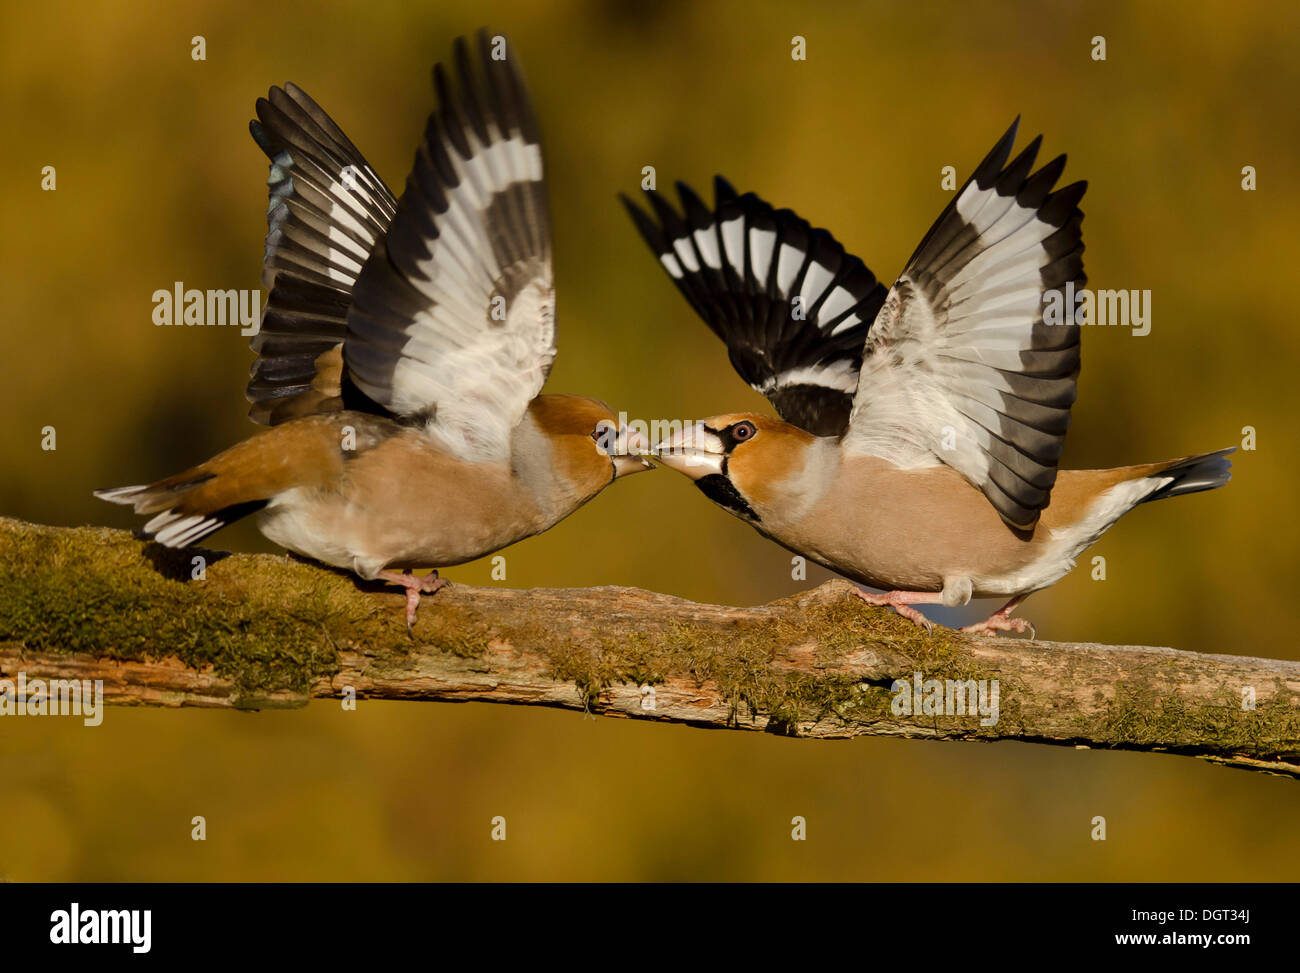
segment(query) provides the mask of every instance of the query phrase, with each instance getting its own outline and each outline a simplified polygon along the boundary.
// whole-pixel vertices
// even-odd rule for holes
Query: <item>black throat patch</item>
[[[697,487],[712,501],[747,520],[758,522],[760,518],[738,492],[725,475],[714,473],[695,480]]]

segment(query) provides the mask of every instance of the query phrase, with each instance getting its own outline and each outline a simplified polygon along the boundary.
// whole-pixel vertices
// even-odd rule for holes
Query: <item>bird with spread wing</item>
[[[475,46],[457,40],[451,65],[433,70],[438,106],[430,116],[404,193],[398,200],[334,121],[304,91],[289,83],[258,102],[251,134],[271,161],[264,283],[270,294],[253,348],[258,354],[247,390],[253,420],[271,428],[187,470],[148,485],[102,490],[95,495],[151,517],[143,532],[167,547],[183,548],[253,512],[268,539],[301,555],[406,589],[408,626],[421,597],[446,583],[436,575],[414,576],[410,569],[443,567],[469,561],[550,528],[620,477],[649,468],[636,430],[621,429],[608,405],[587,397],[539,394],[556,355],[551,232],[539,129],[514,51],[502,36],[482,31]]]
[[[636,226],[682,294],[724,344],[738,374],[772,403],[781,419],[741,412],[704,419],[656,446],[657,458],[690,477],[710,499],[780,544],[881,593],[858,592],[869,604],[888,605],[919,625],[932,624],[913,605],[940,603],[953,607],[984,596],[1010,600],[970,632],[1033,631],[1011,612],[1029,594],[1057,582],[1103,532],[1139,503],[1220,487],[1229,480],[1229,449],[1154,463],[1100,470],[1058,470],[1080,367],[1083,181],[1056,189],[1066,161],[1063,155],[1034,170],[1040,136],[1009,162],[1018,119],[951,200],[888,290],[824,229],[716,178],[713,208],[679,182],[680,211],[654,190],[647,191],[649,212],[623,198]]]

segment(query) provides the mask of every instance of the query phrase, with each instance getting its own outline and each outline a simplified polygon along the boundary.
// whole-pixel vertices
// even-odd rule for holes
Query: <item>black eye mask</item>
[[[706,426],[706,430],[719,437],[723,445],[724,453],[729,455],[739,444],[752,440],[756,433],[752,432],[744,438],[738,438],[735,433],[736,428],[743,425],[753,426],[746,419],[732,424],[721,430],[714,430]]]

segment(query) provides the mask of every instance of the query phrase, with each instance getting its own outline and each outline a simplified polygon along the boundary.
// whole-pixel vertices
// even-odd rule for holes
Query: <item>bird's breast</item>
[[[289,491],[275,498],[261,514],[259,526],[270,540],[300,554],[368,576],[386,568],[442,567],[471,561],[543,530],[549,523],[530,493],[522,487],[506,464],[469,462],[447,455],[416,437],[396,437],[346,463],[337,483]]]
[[[917,591],[940,591],[947,577],[969,577],[978,595],[998,593],[998,580],[1021,572],[1040,555],[1047,531],[1026,536],[1009,529],[983,494],[948,466],[907,470],[874,456],[846,457],[822,498],[793,523],[768,517],[763,530],[784,545],[860,582],[877,588]]]

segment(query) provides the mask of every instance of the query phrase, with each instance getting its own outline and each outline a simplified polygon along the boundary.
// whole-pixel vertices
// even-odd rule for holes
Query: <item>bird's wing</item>
[[[739,196],[721,176],[715,178],[715,206],[711,211],[687,185],[677,183],[683,209],[681,214],[656,191],[646,190],[651,214],[622,197],[635,225],[687,300],[727,347],[732,365],[745,381],[771,401],[781,418],[816,435],[839,436],[847,427],[862,351],[870,323],[883,303],[886,291],[861,261],[848,253],[826,230],[813,228],[789,209],[777,210],[751,192]]]
[[[253,421],[268,425],[311,414],[355,406],[342,370],[342,347],[353,286],[368,255],[389,226],[397,207],[396,199],[344,133],[306,93],[289,83],[256,102],[257,119],[250,122],[250,132],[271,161],[263,283],[269,293],[258,333],[250,343],[257,356],[246,392]]]
[[[1075,395],[1080,362],[1080,337],[1075,314],[1083,284],[1080,200],[1087,184],[1080,182],[1052,191],[1066,163],[1062,155],[1031,174],[1041,136],[1007,165],[1018,119],[976,170],[924,238],[891,290],[868,336],[849,430],[844,439],[845,451],[881,456],[908,468],[947,463],[980,489],[1010,526],[1029,530],[1049,501]]]
[[[510,434],[543,384],[556,354],[550,235],[542,157],[536,121],[513,48],[484,31],[478,35],[476,59],[463,39],[456,41],[451,71],[438,64],[433,74],[438,98],[390,229],[366,261],[354,286],[343,355],[348,376],[368,397],[396,415],[423,424],[429,434],[454,455],[470,460],[500,460],[509,457]]]

